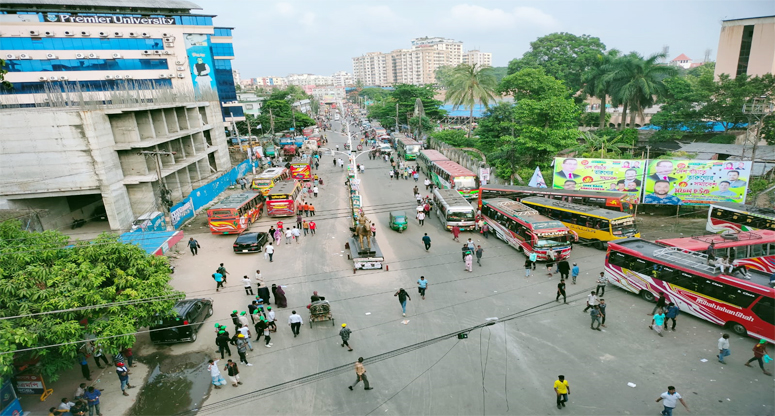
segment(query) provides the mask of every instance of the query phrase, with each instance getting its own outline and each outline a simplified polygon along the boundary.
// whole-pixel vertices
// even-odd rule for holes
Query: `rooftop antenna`
[[[669,49],[670,49],[668,45],[664,45],[662,49],[662,54],[664,55],[663,62],[667,62],[667,61],[669,58]]]
[[[702,62],[706,63],[710,61],[710,56],[712,51],[713,50],[709,48],[705,50],[704,61]]]

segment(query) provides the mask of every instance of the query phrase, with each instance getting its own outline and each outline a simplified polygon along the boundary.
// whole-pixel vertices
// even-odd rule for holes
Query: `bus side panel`
[[[737,259],[737,262],[749,268],[755,269],[770,274],[775,273],[775,256],[765,256],[761,257],[747,258],[741,259]]]
[[[496,236],[500,239],[504,241],[509,245],[516,249],[521,249],[528,254],[532,252],[531,248],[528,244],[517,238],[513,236],[513,233],[505,227],[490,218],[483,216],[485,221],[495,232]]]

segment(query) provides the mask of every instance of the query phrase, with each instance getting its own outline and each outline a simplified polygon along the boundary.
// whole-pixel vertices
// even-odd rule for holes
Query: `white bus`
[[[443,189],[435,188],[433,192],[433,200],[437,215],[443,225],[447,230],[451,230],[454,226],[458,226],[462,230],[475,230],[475,210],[467,200],[457,191],[453,189]]]

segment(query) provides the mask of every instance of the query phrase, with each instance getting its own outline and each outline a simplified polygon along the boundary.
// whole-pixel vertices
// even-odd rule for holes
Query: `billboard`
[[[216,82],[214,78],[213,70],[214,66],[209,44],[209,35],[203,34],[184,34],[184,40],[190,66],[193,84],[196,91],[201,91],[209,89],[216,90]]]
[[[644,192],[643,203],[652,204],[687,205],[696,205],[709,204],[715,202],[729,202],[744,203],[751,171],[752,163],[739,161],[695,160],[665,160],[649,160]]]
[[[628,200],[634,203],[638,203],[642,188],[644,172],[646,167],[646,161],[642,160],[614,159],[584,158],[555,158],[553,180],[553,188],[558,189],[594,191],[611,191],[626,192],[631,196]]]

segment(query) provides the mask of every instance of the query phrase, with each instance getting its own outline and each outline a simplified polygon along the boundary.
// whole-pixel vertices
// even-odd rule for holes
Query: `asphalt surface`
[[[319,175],[325,180],[318,198],[312,198],[317,210],[318,235],[302,237],[300,244],[278,246],[272,264],[260,254],[237,255],[232,252],[233,236],[199,235],[200,255],[193,257],[187,250],[179,260],[172,284],[192,296],[214,298],[214,316],[207,320],[196,342],[163,347],[171,355],[203,350],[215,357],[213,324],[219,322],[231,327],[230,311],[245,310],[252,297],[245,295],[240,278],[260,269],[267,284],[283,284],[290,307],[278,310],[278,332],[272,335],[273,348],[264,348],[262,339],[247,356],[253,367],[240,366],[243,385],[213,390],[198,414],[256,414],[302,415],[321,414],[439,415],[460,414],[658,414],[663,407],[654,401],[673,384],[696,415],[763,415],[775,412],[773,378],[742,365],[752,356],[753,339],[731,336],[731,355],[724,366],[715,359],[717,341],[724,329],[684,314],[679,317],[677,332],[666,332],[664,339],[648,329],[652,304],[611,286],[604,297],[608,304],[607,327],[601,332],[589,330],[590,316],[582,311],[587,295],[603,266],[604,252],[577,245],[570,259],[582,268],[577,285],[568,285],[568,304],[554,302],[558,275],[549,278],[541,264],[531,278],[524,278],[524,256],[495,238],[484,239],[478,234],[462,233],[459,245],[433,215],[421,226],[411,219],[408,230],[401,234],[388,229],[388,211],[404,208],[411,218],[415,205],[411,190],[416,185],[423,189],[422,182],[389,180],[387,163],[369,160],[366,154],[357,159],[366,165],[361,188],[367,216],[377,225],[377,240],[390,270],[354,272],[343,248],[349,233],[345,173],[333,165],[331,155],[323,156]],[[306,306],[314,289],[331,302],[335,323],[317,323],[310,330]],[[465,272],[459,248],[469,236],[485,249],[481,267],[475,264],[473,273]],[[572,386],[566,409],[557,410],[552,385],[562,373]],[[353,362],[362,355],[373,390],[364,391],[361,383],[352,392],[346,387],[355,381]],[[226,289],[217,294],[211,275],[222,261],[230,273]],[[305,318],[299,338],[294,338],[286,321],[293,308]],[[341,347],[338,332],[343,322],[353,331],[350,341],[353,352]],[[398,301],[393,294],[401,286],[412,296],[404,318]],[[484,323],[489,316],[501,318],[497,324],[470,330],[464,340],[454,334]],[[415,284],[421,274],[429,281],[426,299],[421,301]],[[346,142],[340,134],[328,131],[329,147]],[[254,230],[267,230],[277,219],[262,218]],[[424,232],[432,238],[432,248],[426,252],[421,241]]]

